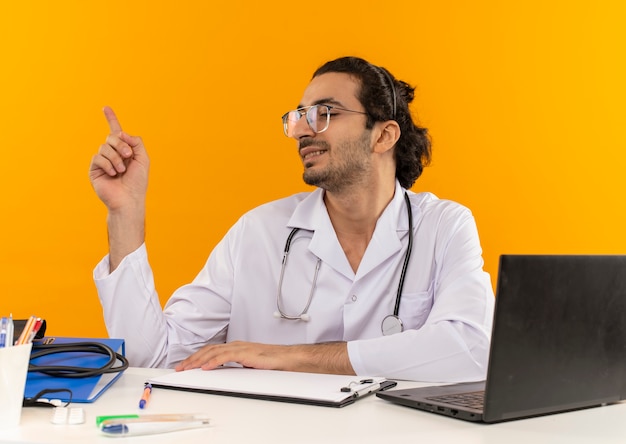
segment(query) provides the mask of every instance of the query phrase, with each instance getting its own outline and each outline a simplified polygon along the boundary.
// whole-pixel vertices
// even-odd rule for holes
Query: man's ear
[[[377,122],[377,133],[376,131],[377,138],[374,144],[374,152],[381,154],[386,152],[393,148],[399,139],[401,132],[400,128],[397,122],[393,120],[382,122]]]

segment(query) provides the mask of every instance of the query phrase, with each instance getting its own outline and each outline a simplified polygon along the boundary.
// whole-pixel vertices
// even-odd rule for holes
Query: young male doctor
[[[145,202],[150,162],[141,138],[125,133],[111,108],[104,108],[111,132],[90,163],[90,181],[108,210],[109,254],[95,267],[94,276],[110,336],[125,338],[131,365],[164,367],[213,369],[231,361],[247,367],[294,371],[383,376],[400,379],[455,382],[485,378],[494,302],[489,276],[483,270],[482,252],[474,218],[468,209],[451,201],[440,200],[432,194],[408,192],[430,158],[430,142],[425,129],[414,124],[409,108],[415,90],[385,69],[358,58],[345,57],[326,63],[315,72],[296,109],[283,115],[284,133],[293,138],[304,169],[303,180],[318,189],[265,204],[244,214],[217,245],[194,281],[178,289],[161,309],[144,243]]]

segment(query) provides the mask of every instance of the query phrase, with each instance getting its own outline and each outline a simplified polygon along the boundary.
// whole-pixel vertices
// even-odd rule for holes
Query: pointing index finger
[[[105,106],[103,110],[104,113],[110,128],[111,134],[116,134],[122,131],[121,126],[117,117],[113,110],[109,106]]]

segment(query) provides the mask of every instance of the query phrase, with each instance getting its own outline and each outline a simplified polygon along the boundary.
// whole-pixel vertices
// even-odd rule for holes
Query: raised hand
[[[110,133],[106,139],[105,143],[101,145],[97,154],[92,159],[89,174],[91,182],[98,196],[104,203],[110,211],[115,211],[129,205],[144,205],[148,181],[149,159],[141,138],[129,135],[123,131],[118,119],[113,110],[105,106],[104,113],[109,125]]]
[[[109,253],[110,269],[114,270],[125,256],[135,250],[143,243],[145,234],[144,228],[145,222],[145,199],[147,190],[149,166],[149,159],[141,138],[123,132],[119,121],[111,108],[105,106],[104,113],[109,125],[110,133],[97,152],[92,158],[89,173],[90,180],[96,193],[106,206],[108,210]]]

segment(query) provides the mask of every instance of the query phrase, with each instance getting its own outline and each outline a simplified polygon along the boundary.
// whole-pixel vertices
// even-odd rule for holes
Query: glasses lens
[[[292,110],[294,111],[290,111],[282,116],[284,133],[288,137],[292,137],[295,126],[297,122],[301,117],[300,111],[296,110]]]
[[[302,108],[288,112],[282,116],[284,133],[288,137],[292,137],[297,123],[301,118],[303,114],[305,114],[308,125],[315,133],[320,133],[324,131],[328,128],[330,119],[330,108],[325,105],[314,105],[314,106]]]
[[[317,127],[318,129],[319,115],[319,110],[320,106],[316,105],[309,108],[306,113],[307,122],[312,130],[317,133],[318,132]]]
[[[316,133],[320,133],[324,131],[328,128],[330,116],[329,111],[329,107],[325,105],[313,105],[307,112],[307,120],[312,130]]]

